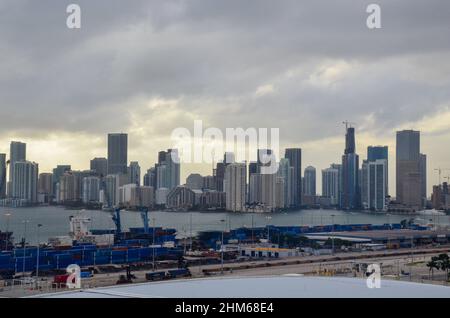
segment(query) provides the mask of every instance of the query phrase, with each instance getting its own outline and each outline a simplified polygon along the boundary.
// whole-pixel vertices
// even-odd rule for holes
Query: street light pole
[[[155,271],[155,217],[152,218],[153,224],[153,231],[152,235],[153,233],[152,243],[153,247],[152,256],[152,263],[153,271]]]
[[[223,224],[222,228],[221,243],[221,273],[223,276],[224,272],[224,246],[223,248],[224,242],[224,234],[225,220],[223,219],[221,220],[220,220]]]
[[[39,274],[39,266],[40,242],[39,237],[40,227],[42,227],[42,224],[38,224],[37,227],[37,249],[36,272],[36,281],[38,280]]]
[[[28,220],[24,220],[26,221],[23,221],[24,225],[24,231],[23,254],[23,260],[22,273],[22,277],[26,276],[25,275],[25,269],[26,251],[26,240],[27,226]]]
[[[192,213],[190,213],[190,251],[192,251],[192,243],[193,245],[192,234],[193,234],[192,231]]]
[[[252,230],[251,228],[252,238],[252,245],[254,242],[254,216],[252,213],[251,218],[251,224]]]
[[[331,235],[333,235],[332,238],[332,252],[333,256],[335,252],[334,239],[334,216],[336,215],[332,214],[334,215],[331,215],[332,219],[332,230],[333,234]]]

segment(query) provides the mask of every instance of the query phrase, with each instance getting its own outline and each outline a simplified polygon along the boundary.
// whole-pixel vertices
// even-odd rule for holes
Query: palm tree
[[[439,270],[440,266],[439,265],[439,260],[437,256],[433,256],[429,262],[428,262],[426,266],[429,268],[429,272],[431,272],[431,278],[433,281],[434,277],[434,269],[435,269]]]
[[[444,254],[440,254],[438,258],[439,258],[439,264],[438,264],[440,269],[446,272],[447,279],[449,276],[450,262],[450,258],[448,254],[442,253]]]

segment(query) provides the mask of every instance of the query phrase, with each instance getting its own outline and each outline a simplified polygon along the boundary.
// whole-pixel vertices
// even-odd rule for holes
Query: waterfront
[[[450,216],[442,215],[419,215],[413,216],[405,215],[375,214],[364,212],[348,212],[336,210],[301,210],[284,213],[259,214],[255,213],[200,212],[168,212],[158,211],[149,213],[150,225],[153,226],[153,218],[156,226],[176,228],[180,236],[188,236],[202,230],[227,230],[231,228],[256,226],[277,225],[314,225],[331,224],[333,219],[335,224],[359,224],[368,223],[373,224],[398,223],[402,220],[413,218],[419,223],[437,223],[443,225],[450,225]],[[31,208],[8,208],[0,207],[0,230],[4,231],[8,230],[13,232],[16,244],[26,235],[26,241],[35,244],[38,240],[38,224],[43,224],[39,229],[39,243],[47,242],[49,237],[67,235],[69,230],[69,216],[78,214],[79,210],[67,210],[62,207],[46,206]],[[115,225],[112,221],[110,212],[95,210],[86,210],[82,212],[92,220],[90,228],[95,229],[113,229]],[[130,227],[142,227],[142,221],[139,212],[121,211],[122,226],[125,231]]]

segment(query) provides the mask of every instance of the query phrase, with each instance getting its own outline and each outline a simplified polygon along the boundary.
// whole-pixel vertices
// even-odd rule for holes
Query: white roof
[[[389,280],[382,280],[380,289],[371,289],[367,287],[365,279],[336,277],[308,277],[295,275],[254,277],[232,277],[200,279],[188,279],[116,286],[43,295],[37,296],[48,298],[167,298],[254,298],[262,297],[269,298],[339,298],[343,297],[366,298],[388,297],[397,298],[401,297],[416,298],[450,298],[450,287]]]

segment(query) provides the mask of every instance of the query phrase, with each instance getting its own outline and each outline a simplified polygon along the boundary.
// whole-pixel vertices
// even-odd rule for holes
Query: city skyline
[[[397,150],[385,145],[371,145],[364,149],[358,150],[358,133],[352,126],[349,130],[353,131],[353,135],[350,147],[359,157],[359,169],[363,168],[363,164],[370,155],[370,153],[373,149],[382,148],[385,152],[387,146],[389,162],[394,162],[389,167],[388,175],[389,175],[389,195],[396,197],[397,171],[395,154]],[[39,164],[39,174],[44,173],[55,173],[55,168],[61,167],[61,169],[67,170],[69,166],[71,171],[85,171],[91,169],[93,163],[99,160],[105,160],[107,165],[108,143],[106,141],[105,150],[105,157],[100,156],[92,158],[78,168],[69,162],[62,164],[60,163],[47,171],[41,168],[41,163],[28,156],[29,150],[29,145],[20,141],[11,141],[11,145],[25,145],[25,150],[27,154],[25,160]],[[191,164],[181,163],[180,168],[180,184],[184,184],[189,175],[194,174],[199,174],[203,176],[211,176],[213,172],[209,163],[199,164]],[[313,163],[305,166],[304,159],[305,152],[303,148],[299,148],[301,151],[300,172],[302,175],[302,182],[307,168],[313,168],[317,171],[315,180],[316,184],[317,194],[323,194],[321,190],[323,185],[323,181],[321,175],[321,171],[328,169],[330,165],[341,164],[341,161],[329,161],[328,166],[323,167],[319,167]],[[143,182],[147,170],[156,168],[162,154],[166,155],[166,151],[156,151],[156,161],[148,166],[144,166],[138,161],[130,158],[127,163],[123,173],[127,173],[133,164],[138,164],[142,172],[139,172],[139,183]],[[426,197],[429,198],[434,185],[439,183],[433,179],[434,175],[438,178],[437,172],[426,163],[426,169],[432,174],[426,177],[427,181],[427,186]],[[280,149],[280,153],[276,158],[277,162],[281,162],[289,154],[284,151],[297,148],[289,147],[285,149]],[[253,158],[247,161],[247,168],[251,169],[249,164],[258,162],[252,159],[259,157],[257,152],[249,155]],[[127,133],[108,133],[106,137],[107,141],[112,136],[122,135],[128,141],[128,137]],[[349,139],[347,137],[341,136],[343,140],[343,148],[342,153],[346,152],[348,147],[347,143]],[[204,169],[191,170],[185,169],[186,166],[200,166]],[[6,154],[6,160],[9,160],[9,151]],[[412,130],[399,131],[402,132],[408,132]],[[420,142],[421,148],[424,142]],[[249,184],[250,179],[246,178]],[[355,146],[353,146],[352,142],[355,142]],[[389,170],[393,169],[393,173]],[[390,184],[393,184],[392,188]]]
[[[39,163],[41,172],[49,172],[59,164],[71,164],[73,169],[85,169],[93,157],[107,157],[105,135],[110,132],[127,132],[130,140],[128,158],[146,169],[157,162],[157,151],[170,147],[170,132],[177,127],[192,127],[193,119],[200,119],[211,127],[281,127],[281,148],[303,148],[302,166],[313,165],[318,171],[341,161],[343,120],[355,121],[358,134],[356,145],[361,162],[369,145],[388,145],[390,163],[395,163],[395,132],[404,129],[421,130],[422,151],[427,154],[428,194],[438,178],[433,168],[450,168],[447,148],[441,146],[450,141],[450,67],[447,17],[430,10],[436,3],[444,13],[450,4],[436,0],[425,3],[418,1],[378,1],[383,10],[383,28],[369,31],[366,25],[366,4],[356,5],[350,0],[326,4],[285,1],[274,6],[273,1],[228,1],[212,6],[201,1],[183,2],[134,1],[132,5],[113,0],[108,2],[108,13],[104,12],[104,1],[79,1],[83,18],[81,30],[68,30],[65,24],[66,5],[43,0],[31,11],[27,1],[16,1],[0,6],[0,34],[3,38],[1,72],[3,102],[0,112],[0,153],[8,153],[11,139],[28,143],[27,157]],[[191,171],[209,175],[210,166],[186,165],[182,169],[182,181]],[[389,190],[395,196],[395,166],[389,164]],[[322,189],[319,177],[317,188]]]

